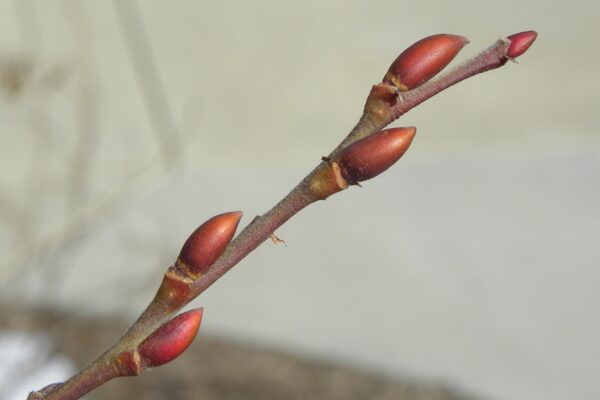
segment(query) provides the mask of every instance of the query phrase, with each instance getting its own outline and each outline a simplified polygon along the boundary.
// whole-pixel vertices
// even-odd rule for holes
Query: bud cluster
[[[170,306],[170,310],[175,310],[186,304],[190,296],[190,285],[200,276],[207,271],[216,260],[223,253],[235,234],[238,225],[243,214],[239,211],[220,214],[206,221],[193,232],[185,242],[176,261],[174,266],[170,267],[165,274],[163,280],[156,297]]]
[[[374,85],[365,105],[365,114],[370,116],[373,120],[384,120],[400,98],[397,93],[414,89],[431,79],[450,63],[469,40],[462,36],[446,34],[437,34],[422,39],[410,46],[397,57],[384,77],[381,84]],[[412,142],[416,132],[416,127],[392,128],[373,133],[355,142],[343,150],[335,160],[329,160],[330,170],[317,174],[311,185],[312,192],[319,198],[323,199],[349,185],[373,178],[393,165],[406,151]]]
[[[324,158],[325,163],[313,174],[309,184],[309,191],[318,199],[323,199],[354,184],[371,179],[385,171],[401,158],[411,144],[416,133],[415,126],[381,130],[356,141],[342,150],[332,159]],[[365,110],[375,116],[386,111],[386,107],[392,106],[398,98],[397,91],[408,91],[425,83],[446,67],[469,41],[460,35],[439,34],[427,37],[415,43],[401,53],[391,65],[381,84],[373,87]],[[157,297],[177,309],[189,300],[191,283],[208,270],[224,251],[232,239],[242,216],[242,212],[229,212],[212,217],[195,230],[186,240],[174,265],[166,273]],[[125,374],[137,374],[143,369],[164,364],[179,356],[190,344],[196,335],[202,318],[202,308],[181,314],[167,322],[142,342],[134,353],[121,353],[117,360]],[[531,45],[538,35],[533,30],[508,36],[509,43],[506,53],[506,58],[513,59],[523,54]]]
[[[201,224],[188,238],[185,242],[174,265],[168,269],[154,300],[166,306],[165,310],[174,311],[182,307],[192,298],[190,285],[210,268],[226,249],[235,234],[238,225],[243,214],[238,211],[218,215]],[[184,313],[172,319],[157,330],[140,344],[136,352],[120,354],[116,361],[125,375],[139,374],[141,369],[161,365],[170,361],[182,353],[190,344],[198,331],[202,315],[202,308]]]
[[[29,400],[42,400],[47,396],[53,399],[75,399],[116,376],[139,375],[142,370],[166,364],[181,355],[190,345],[198,333],[204,309],[195,309],[179,314],[157,328],[159,324],[171,317],[210,284],[235,264],[236,259],[247,254],[264,240],[266,230],[272,231],[309,203],[323,199],[350,186],[373,178],[385,171],[401,158],[411,145],[416,133],[416,127],[404,127],[379,130],[412,107],[449,86],[476,73],[499,67],[525,53],[537,38],[537,33],[531,30],[511,35],[499,41],[487,51],[457,68],[441,79],[435,80],[405,96],[399,93],[416,89],[434,77],[449,64],[469,41],[463,36],[444,34],[432,35],[416,42],[400,54],[390,66],[381,83],[374,85],[367,99],[363,116],[353,131],[339,147],[286,197],[237,242],[237,247],[216,267],[215,262],[222,256],[235,234],[242,215],[239,211],[224,213],[213,217],[202,224],[187,238],[174,264],[166,272],[160,287],[153,301],[140,318],[117,343],[81,373],[62,383],[51,384],[38,391],[30,393]]]
[[[452,61],[469,40],[463,36],[446,34],[436,34],[419,40],[401,53],[390,66],[380,85],[374,85],[365,105],[365,113],[375,120],[385,120],[384,116],[402,99],[397,93],[411,90],[418,87],[435,76]],[[327,174],[320,173],[312,186],[313,190],[320,198],[324,198],[353,184],[373,178],[387,169],[403,155],[411,144],[416,131],[414,127],[388,129],[374,133],[352,144],[342,151],[339,157],[332,161],[328,160],[331,167]],[[523,54],[537,38],[536,31],[527,31],[508,36],[509,45],[506,51],[506,58],[513,59]],[[336,185],[332,184],[331,176],[335,178]],[[326,182],[330,177],[330,184]]]

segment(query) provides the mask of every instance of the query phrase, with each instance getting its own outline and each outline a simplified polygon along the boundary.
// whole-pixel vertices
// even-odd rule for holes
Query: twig
[[[356,126],[338,146],[284,198],[269,211],[253,220],[229,245],[216,261],[211,260],[207,269],[193,266],[186,247],[205,233],[201,229],[207,224],[219,224],[217,218],[234,218],[236,227],[241,213],[231,213],[211,219],[192,234],[186,243],[175,265],[168,270],[156,296],[139,318],[121,338],[100,357],[67,381],[40,392],[33,392],[29,399],[64,400],[74,400],[110,379],[124,374],[124,365],[134,365],[136,375],[141,370],[140,363],[135,358],[141,343],[173,316],[179,310],[209,287],[235,265],[272,235],[274,231],[301,210],[312,203],[325,198],[361,180],[369,179],[386,169],[406,150],[414,134],[414,128],[401,128],[377,132],[417,105],[452,85],[476,74],[500,67],[506,63],[511,40],[501,39],[483,52],[436,79],[423,84],[419,82],[412,87],[386,83],[387,75],[383,83],[374,85],[367,99],[363,114]],[[379,158],[357,170],[349,171],[348,159],[360,153],[360,149],[367,149]],[[380,142],[390,137],[404,139],[394,142],[396,146],[393,156],[381,151]],[[428,79],[441,69],[453,58],[455,53],[440,67],[424,80]],[[122,355],[129,355],[125,362]]]
[[[501,39],[485,51],[463,63],[449,72],[403,95],[404,100],[400,101],[397,94],[382,84],[375,85],[367,101],[364,113],[355,127],[342,142],[331,153],[327,158],[332,158],[339,154],[341,150],[360,139],[380,130],[411,109],[445,89],[471,76],[502,66],[506,61],[505,55],[509,44],[507,40]],[[269,237],[271,233],[306,206],[319,199],[312,196],[307,188],[311,181],[327,164],[323,162],[312,171],[307,177],[270,211],[254,220],[252,224],[243,230],[206,274],[192,284],[192,291],[194,298],[204,291],[213,283]],[[390,93],[390,103],[384,101],[388,105],[380,115],[369,112],[369,106],[375,101],[379,102],[381,98],[378,91],[382,86],[385,91]]]

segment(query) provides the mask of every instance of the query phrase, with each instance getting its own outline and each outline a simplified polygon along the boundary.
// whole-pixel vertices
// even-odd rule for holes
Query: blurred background
[[[358,119],[371,84],[378,82],[396,56],[410,44],[430,34],[444,32],[465,35],[472,41],[456,59],[469,58],[502,36],[529,29],[538,30],[538,41],[517,63],[470,79],[422,104],[394,125],[417,125],[418,133],[408,154],[387,174],[306,209],[276,232],[287,244],[265,243],[191,305],[206,307],[203,327],[189,354],[136,380],[112,382],[89,398],[242,398],[496,399],[501,400],[599,398],[600,318],[600,175],[599,130],[600,55],[598,47],[600,3],[592,1],[374,1],[226,2],[58,1],[0,0],[0,359],[0,398],[23,399],[28,391],[65,378],[101,352],[143,309],[189,233],[210,216],[230,210],[244,210],[243,226],[275,204],[344,137]]]

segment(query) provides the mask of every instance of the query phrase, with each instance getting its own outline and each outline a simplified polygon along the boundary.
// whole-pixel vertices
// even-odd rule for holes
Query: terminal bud
[[[526,31],[511,35],[506,38],[510,40],[510,44],[506,52],[506,56],[511,59],[515,59],[525,53],[537,38],[537,32],[533,31]]]

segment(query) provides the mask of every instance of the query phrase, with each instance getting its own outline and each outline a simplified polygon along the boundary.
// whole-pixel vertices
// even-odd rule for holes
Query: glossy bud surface
[[[526,31],[511,35],[507,37],[511,42],[506,52],[506,56],[512,59],[515,59],[525,53],[537,38],[537,32],[533,31]]]
[[[237,211],[218,215],[208,220],[194,231],[189,237],[184,244],[177,260],[178,264],[182,264],[193,274],[200,274],[205,272],[223,252],[235,234],[237,227],[242,216],[242,212]]]
[[[416,131],[416,127],[407,127],[403,128],[392,128],[377,132],[348,146],[341,154],[338,161],[342,176],[351,183],[356,183],[370,179],[378,175],[386,170],[394,164],[406,151],[410,145],[415,135]]]
[[[195,337],[199,329],[203,313],[203,309],[195,309],[183,313],[175,317],[163,325],[159,328],[139,345],[138,350],[143,368],[153,367],[161,365],[169,362],[176,358],[186,350]]]
[[[382,82],[395,86],[401,91],[406,91],[419,86],[433,77],[452,61],[458,53],[469,41],[463,36],[444,34],[437,34],[425,38],[415,43],[401,53],[391,65]]]

